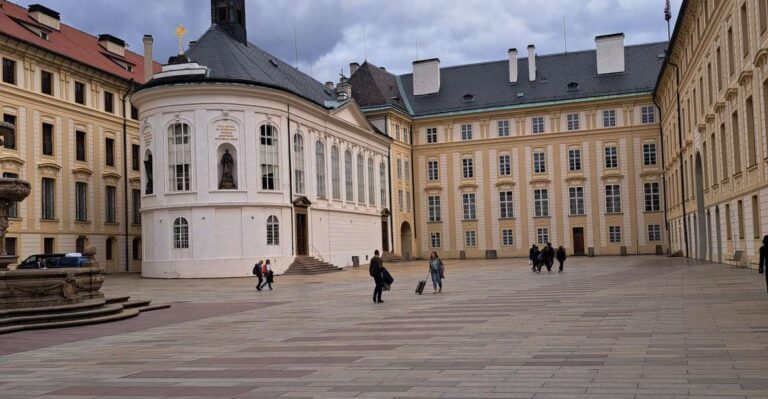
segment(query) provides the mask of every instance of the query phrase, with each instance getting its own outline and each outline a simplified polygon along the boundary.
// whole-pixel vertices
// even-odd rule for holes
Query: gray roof
[[[208,67],[208,75],[204,78],[177,78],[157,79],[150,82],[145,86],[151,86],[188,81],[203,82],[207,81],[218,82],[235,82],[270,87],[286,91],[304,98],[326,108],[330,102],[336,101],[336,96],[327,89],[324,85],[285,62],[250,43],[246,46],[232,37],[223,28],[213,24],[206,33],[188,50],[186,54],[190,61]]]
[[[413,96],[413,74],[401,75],[402,89],[413,116],[417,116],[509,106],[578,99],[592,97],[652,92],[662,65],[667,42],[625,46],[625,73],[597,75],[596,50],[537,56],[537,80],[533,82],[528,81],[528,58],[518,58],[518,83],[509,83],[508,60],[481,63],[441,68],[441,85],[439,93]],[[568,88],[571,82],[577,83],[578,89]],[[467,94],[472,95],[472,99],[464,99]]]

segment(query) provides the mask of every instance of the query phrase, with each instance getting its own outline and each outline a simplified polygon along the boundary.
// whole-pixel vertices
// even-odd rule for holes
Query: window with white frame
[[[51,178],[42,178],[41,196],[42,208],[42,213],[41,218],[45,220],[55,220],[55,207],[56,199],[55,184],[55,180]]]
[[[512,246],[513,244],[513,230],[509,229],[503,229],[501,234],[502,238],[502,245],[505,246]]]
[[[365,170],[364,159],[362,154],[358,154],[356,158],[357,174],[357,199],[359,204],[365,204],[366,200],[365,199],[366,192],[365,187]]]
[[[549,217],[549,212],[548,189],[534,189],[534,217]]]
[[[660,186],[658,182],[650,182],[648,183],[644,183],[645,211],[648,212],[655,212],[661,210],[660,203]]]
[[[277,216],[272,215],[267,218],[267,245],[274,246],[279,245],[279,221]]]
[[[580,130],[580,125],[579,114],[577,113],[573,113],[571,114],[567,114],[566,119],[567,117],[567,130],[570,131]]]
[[[316,183],[317,197],[322,199],[326,199],[326,168],[325,147],[322,141],[318,140],[316,143]]]
[[[583,215],[585,214],[584,187],[569,187],[569,214],[573,216]]]
[[[497,121],[497,129],[498,137],[506,137],[510,136],[510,125],[508,120],[500,120],[502,121]]]
[[[75,203],[76,207],[75,220],[78,221],[87,221],[88,219],[87,205],[88,191],[88,187],[87,183],[81,182],[76,182],[75,186],[76,190]]]
[[[438,139],[437,138],[437,128],[431,127],[433,128],[427,128],[426,131],[426,136],[427,142],[428,144],[437,143]]]
[[[609,242],[612,243],[621,243],[621,227],[619,226],[609,226],[608,228],[609,238]]]
[[[463,178],[466,179],[470,179],[474,177],[474,175],[473,158],[470,156],[466,156],[462,158],[462,162]]]
[[[428,180],[431,181],[438,181],[439,179],[439,165],[437,160],[429,160],[427,164],[428,168]]]
[[[534,173],[539,174],[546,173],[546,156],[543,150],[536,150],[533,154],[533,165]]]
[[[548,228],[538,228],[537,231],[537,242],[539,245],[543,245],[548,243],[549,241],[549,232]]]
[[[185,123],[175,123],[170,126],[168,131],[169,153],[168,159],[170,183],[169,188],[171,192],[182,192],[190,190],[191,182],[191,166],[192,162],[191,155],[191,130],[189,125]]]
[[[173,224],[173,229],[174,249],[185,249],[189,248],[189,225],[186,219],[182,217],[178,217],[180,218],[176,218]]]
[[[476,198],[474,193],[465,193],[462,195],[463,211],[463,220],[476,220]]]
[[[405,194],[405,200],[406,204],[405,208],[405,212],[410,212],[411,208],[411,193],[410,191],[406,191]]]
[[[643,158],[644,166],[655,166],[657,163],[656,143],[644,143],[643,146]]]
[[[461,140],[466,141],[468,140],[472,140],[473,137],[472,126],[471,124],[462,124],[460,128],[461,128]]]
[[[602,115],[603,113],[603,126],[604,128],[615,127],[616,125],[616,111],[614,110],[603,110]]]
[[[617,184],[610,184],[605,186],[605,198],[606,212],[610,214],[611,213],[622,213],[621,200],[621,186]]]
[[[465,231],[465,246],[468,247],[474,247],[477,245],[476,238],[476,231]]]
[[[653,106],[643,106],[641,109],[641,122],[644,124],[650,123],[654,123],[655,121],[655,110]]]
[[[404,211],[404,197],[403,190],[398,189],[398,208],[400,211]]]
[[[652,225],[648,225],[648,241],[651,242],[657,242],[661,241],[661,226],[657,224],[650,224]]]
[[[605,168],[609,169],[613,169],[618,168],[618,152],[616,146],[608,146],[604,148],[605,160]]]
[[[400,125],[398,124],[395,125],[396,134],[396,138],[398,141],[402,139],[401,138]]]
[[[117,189],[115,186],[111,186],[107,185],[105,188],[105,223],[116,223],[117,221],[116,217],[117,207],[116,200],[117,202]]]
[[[380,200],[382,208],[386,208],[388,203],[387,198],[387,172],[385,163],[381,162],[379,166],[379,174]]]
[[[341,192],[340,157],[340,152],[338,147],[334,145],[331,150],[331,158],[332,180],[332,193],[333,199],[337,200],[341,200]]]
[[[502,176],[510,176],[511,174],[511,156],[508,154],[503,154],[499,156],[499,175]]]
[[[398,158],[396,162],[397,168],[397,176],[399,180],[402,180],[403,176],[403,170],[402,163],[402,159]]]
[[[544,133],[544,117],[539,116],[541,117],[533,117],[531,120],[532,134],[539,134]]]
[[[261,169],[261,186],[262,190],[267,190],[274,191],[279,189],[279,157],[278,134],[277,129],[271,125],[262,125],[260,128],[260,147]]]
[[[409,143],[409,130],[408,126],[403,126],[402,135],[403,133],[403,140],[405,143]]]
[[[294,178],[295,192],[298,194],[304,194],[305,187],[304,156],[304,141],[303,137],[299,132],[294,135],[294,173]]]
[[[441,196],[428,196],[428,212],[429,222],[441,222]]]
[[[345,154],[344,164],[345,174],[345,197],[347,202],[354,202],[354,193],[352,165],[352,155],[350,151],[346,149]]]
[[[513,201],[513,191],[503,191],[499,193],[500,218],[514,218]]]
[[[370,206],[375,206],[375,186],[374,182],[375,182],[374,162],[372,158],[368,158],[367,162],[368,170],[368,201]]]
[[[581,150],[573,148],[568,150],[569,171],[581,171],[582,167],[581,160]]]
[[[434,232],[430,234],[431,242],[431,248],[435,249],[440,248],[441,248],[441,236],[439,232]]]
[[[410,181],[410,163],[409,159],[406,158],[404,162],[404,173],[405,179],[406,181]]]

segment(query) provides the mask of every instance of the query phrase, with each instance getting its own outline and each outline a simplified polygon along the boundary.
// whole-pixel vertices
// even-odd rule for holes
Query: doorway
[[[411,229],[409,222],[404,222],[401,226],[401,256],[403,259],[410,260],[412,252]]]
[[[722,263],[722,241],[721,232],[720,215],[719,206],[715,206],[715,227],[716,231],[717,249],[717,254],[718,258],[717,259],[718,263]]]
[[[382,226],[381,230],[382,240],[382,252],[386,253],[390,251],[389,249],[388,230],[389,232],[388,225],[388,221],[386,220],[382,220]]]
[[[307,215],[305,212],[301,212],[298,208],[296,211],[296,251],[297,255],[302,256],[308,255],[308,238],[307,219]]]
[[[695,190],[697,210],[696,215],[694,215],[694,224],[696,227],[696,239],[697,259],[706,259],[707,239],[705,217],[704,190],[703,173],[703,168],[701,154],[697,152],[695,164]]]
[[[573,230],[573,254],[577,256],[581,256],[585,255],[584,240],[584,228],[580,227],[574,227]]]

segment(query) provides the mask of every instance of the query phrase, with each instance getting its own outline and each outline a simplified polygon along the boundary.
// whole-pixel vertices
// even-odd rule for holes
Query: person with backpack
[[[255,265],[252,272],[258,279],[258,282],[255,288],[259,291],[261,291],[262,290],[261,285],[263,281],[263,277],[262,268],[263,260],[259,260]]]
[[[371,259],[369,267],[369,272],[370,276],[374,279],[375,284],[375,288],[373,294],[373,303],[383,303],[381,298],[383,289],[385,284],[383,276],[383,260],[379,256],[380,254],[378,250],[375,250],[374,255]]]
[[[551,272],[552,270],[553,265],[555,256],[555,251],[551,243],[548,242],[543,250],[544,256],[544,262],[548,272]]]
[[[438,256],[436,252],[433,251],[430,256],[429,267],[430,272],[433,285],[433,294],[441,293],[443,287],[442,280],[444,277],[444,265],[442,261]]]
[[[533,244],[531,248],[529,250],[529,258],[528,265],[532,267],[532,271],[535,272],[536,270],[536,266],[535,262],[536,258],[535,252],[537,248],[535,244]]]
[[[563,246],[559,246],[559,247],[556,253],[556,259],[558,260],[559,264],[559,273],[562,273],[564,269],[564,263],[566,259],[566,252]]]
[[[271,263],[268,258],[262,266],[262,273],[265,279],[260,288],[263,289],[267,285],[271,291],[272,290],[273,276],[273,272],[271,268]]]

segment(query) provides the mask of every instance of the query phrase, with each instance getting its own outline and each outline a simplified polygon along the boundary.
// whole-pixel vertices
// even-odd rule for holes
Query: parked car
[[[17,269],[40,269],[38,259],[42,259],[45,268],[74,268],[85,267],[91,260],[79,253],[72,253],[70,254],[60,254],[38,255],[34,255],[30,257],[17,267]],[[34,261],[27,263],[28,259],[35,257]]]
[[[49,259],[60,258],[67,255],[63,253],[56,253],[52,254],[40,254],[32,255],[27,258],[23,261],[17,265],[16,270],[31,269],[38,269],[42,267],[38,264],[40,259],[44,262]]]

